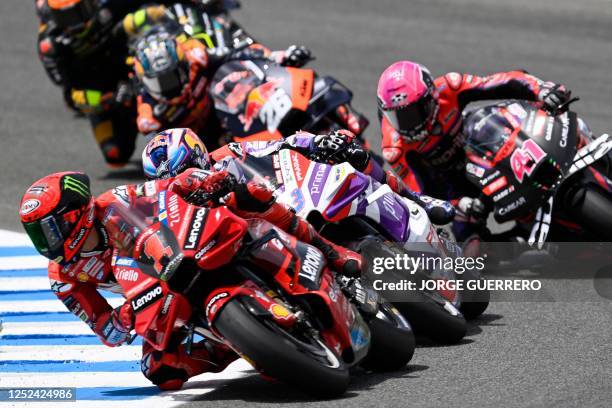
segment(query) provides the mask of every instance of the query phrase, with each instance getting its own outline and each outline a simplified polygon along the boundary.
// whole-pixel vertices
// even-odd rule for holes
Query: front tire
[[[221,335],[242,355],[255,364],[257,369],[270,376],[287,383],[309,394],[324,398],[337,397],[345,392],[349,383],[349,373],[348,369],[336,353],[320,341],[313,338],[312,344],[307,344],[270,321],[260,320],[251,314],[238,299],[233,299],[224,306],[215,320],[214,325]]]

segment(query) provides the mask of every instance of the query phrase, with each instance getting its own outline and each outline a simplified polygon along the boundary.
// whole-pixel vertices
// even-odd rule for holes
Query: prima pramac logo
[[[70,190],[84,197],[89,197],[90,193],[89,188],[85,183],[71,176],[65,176],[63,180],[63,190]]]

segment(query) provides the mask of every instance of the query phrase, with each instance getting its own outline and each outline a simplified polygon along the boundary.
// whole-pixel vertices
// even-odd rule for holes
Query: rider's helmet
[[[434,79],[428,70],[420,64],[408,61],[399,61],[389,66],[382,74],[378,82],[377,95],[379,113],[387,119],[390,124],[396,131],[410,140],[421,140],[425,138],[428,127],[433,123],[438,109],[437,97],[434,84]]]
[[[99,8],[97,0],[47,0],[50,19],[60,29],[68,33],[81,33],[86,31],[90,28],[94,21]]]
[[[148,179],[162,179],[176,176],[188,168],[194,167],[204,169],[210,169],[210,164],[209,155],[206,147],[197,134],[190,129],[186,128],[176,128],[162,131],[150,140],[143,151],[142,157],[144,173]]]
[[[80,253],[83,246],[94,226],[94,199],[90,192],[89,177],[83,173],[73,172],[62,172],[49,175],[35,182],[28,189],[21,200],[20,215],[21,221],[26,231],[38,252],[42,255],[51,260],[64,265],[69,263]]]
[[[137,42],[134,63],[134,69],[138,80],[144,88],[154,99],[170,104],[178,104],[183,103],[189,98],[190,90],[189,63],[181,46],[177,43],[176,34],[164,26],[157,26],[149,31],[144,37]]]

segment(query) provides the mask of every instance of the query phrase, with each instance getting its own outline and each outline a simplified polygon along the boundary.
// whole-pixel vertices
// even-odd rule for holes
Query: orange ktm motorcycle
[[[364,145],[363,133],[369,122],[362,114],[355,111],[350,105],[353,94],[348,88],[330,76],[318,76],[312,69],[285,67],[263,60],[248,60],[246,61],[230,61],[221,66],[212,80],[210,90],[213,99],[217,117],[226,133],[228,141],[265,140],[275,140],[292,134],[299,130],[322,133],[340,129],[348,129],[357,135]]]

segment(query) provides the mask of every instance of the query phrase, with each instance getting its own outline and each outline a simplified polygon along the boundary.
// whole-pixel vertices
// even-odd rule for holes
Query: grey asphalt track
[[[395,0],[244,0],[244,8],[235,15],[256,38],[276,49],[298,42],[309,46],[317,58],[313,65],[322,73],[334,75],[355,91],[355,105],[372,119],[369,136],[375,146],[379,139],[375,122],[375,89],[378,75],[389,63],[402,58],[413,58],[428,66],[434,74],[456,71],[482,74],[521,67],[543,78],[564,83],[583,99],[575,107],[597,134],[612,129],[612,2],[607,0],[516,0],[509,2],[478,0]],[[472,325],[464,344],[451,347],[420,347],[407,370],[389,375],[356,374],[349,392],[343,399],[314,403],[275,384],[268,384],[255,375],[241,379],[202,397],[197,406],[409,406],[610,407],[612,399],[612,304],[591,293],[583,302],[493,303],[483,318]],[[138,180],[137,161],[125,170],[108,172],[95,145],[86,120],[76,118],[63,107],[60,92],[49,82],[35,56],[36,25],[32,0],[0,0],[0,143],[0,228],[19,230],[17,208],[20,195],[31,182],[49,172],[67,169],[83,170],[92,176],[96,193],[125,181]],[[590,281],[575,282],[576,290],[592,293]],[[550,289],[570,283],[548,282]]]

